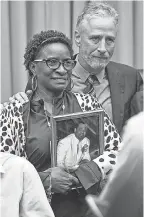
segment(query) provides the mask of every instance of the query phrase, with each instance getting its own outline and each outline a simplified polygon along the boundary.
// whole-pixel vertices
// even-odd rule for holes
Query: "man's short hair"
[[[113,17],[114,19],[115,24],[117,27],[118,21],[118,16],[119,16],[117,12],[113,7],[106,3],[99,3],[95,1],[91,1],[87,3],[84,8],[82,12],[78,17],[76,27],[78,30],[80,27],[80,26],[85,19],[88,18],[95,17],[93,16],[100,17]]]

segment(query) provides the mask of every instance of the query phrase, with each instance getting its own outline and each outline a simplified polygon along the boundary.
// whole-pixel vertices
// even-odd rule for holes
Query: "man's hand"
[[[74,166],[73,166],[69,168],[68,169],[69,172],[71,173],[77,170],[79,166],[80,165],[76,165]]]
[[[55,167],[51,169],[51,175],[52,187],[52,191],[56,193],[61,193],[65,194],[70,190],[72,185],[77,185],[79,182],[77,178],[66,172],[61,168],[59,167]]]
[[[20,92],[16,94],[9,98],[9,100],[12,104],[15,100],[18,100],[21,104],[25,104],[27,101],[28,103],[29,97],[30,96],[32,92],[33,91],[29,90],[25,93],[26,92]]]

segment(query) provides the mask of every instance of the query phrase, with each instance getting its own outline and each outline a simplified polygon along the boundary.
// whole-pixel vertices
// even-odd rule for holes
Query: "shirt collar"
[[[40,104],[44,104],[44,99],[42,99],[42,96],[41,98],[38,94],[36,95],[32,98],[32,101],[42,103]],[[63,97],[64,91],[57,97],[54,97],[53,100],[61,99]]]
[[[81,78],[81,79],[85,84],[85,82],[89,76],[91,74],[89,72],[84,69],[81,65],[78,60],[78,56],[77,54],[76,59],[77,63],[74,69],[75,74],[80,78]],[[102,84],[103,79],[105,75],[105,70],[103,70],[98,74],[96,76],[98,80],[100,84],[101,82]]]

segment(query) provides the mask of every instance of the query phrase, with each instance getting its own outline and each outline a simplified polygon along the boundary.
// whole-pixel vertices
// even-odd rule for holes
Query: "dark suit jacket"
[[[140,91],[136,93],[133,98],[131,102],[131,112],[132,116],[142,111],[143,111],[143,91]]]
[[[112,104],[113,120],[120,134],[126,121],[132,116],[131,105],[131,101],[134,96],[136,92],[140,90],[140,86],[142,83],[142,79],[139,73],[135,68],[122,64],[117,63],[110,61],[106,68],[106,73],[107,71],[108,78],[110,85]]]
[[[140,91],[136,92],[136,93],[132,99],[131,104],[131,112],[132,116],[142,111],[143,111],[143,95],[144,87],[143,82],[140,86]],[[139,71],[142,78],[143,80],[143,69],[140,69]]]

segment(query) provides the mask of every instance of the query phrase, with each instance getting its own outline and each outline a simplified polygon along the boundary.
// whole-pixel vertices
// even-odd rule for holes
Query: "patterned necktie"
[[[96,83],[100,83],[99,82],[96,76],[96,75],[93,74],[89,75],[89,76],[85,82],[86,86],[83,91],[84,94],[89,94],[93,96],[97,96],[96,95],[93,85]]]

